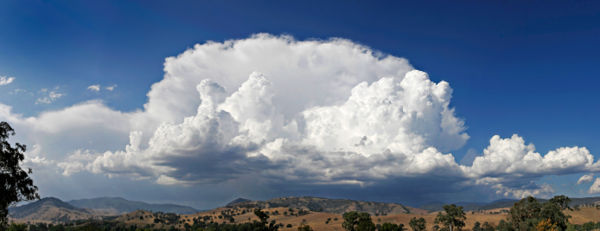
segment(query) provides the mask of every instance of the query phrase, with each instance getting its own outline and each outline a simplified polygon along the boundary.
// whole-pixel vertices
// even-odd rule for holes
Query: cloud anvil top
[[[27,164],[50,172],[59,170],[63,178],[87,174],[151,182],[161,185],[190,187],[223,184],[247,187],[242,182],[253,181],[275,192],[282,185],[303,185],[316,188],[331,185],[366,188],[405,182],[435,183],[443,180],[452,186],[424,192],[431,194],[477,188],[509,197],[552,194],[555,190],[549,185],[535,181],[546,175],[600,172],[600,164],[585,147],[563,147],[540,154],[519,135],[503,138],[497,135],[492,137],[487,148],[468,165],[458,164],[451,152],[460,149],[469,139],[464,120],[455,116],[455,109],[450,106],[453,90],[447,81],[432,82],[427,73],[414,69],[406,59],[384,54],[346,39],[312,40],[297,40],[290,36],[257,34],[248,38],[198,44],[175,57],[167,58],[164,65],[164,78],[153,84],[143,109],[135,111],[118,111],[99,101],[87,101],[57,110],[46,111],[36,116],[26,117],[13,112],[9,105],[0,104],[0,120],[9,121],[22,135],[23,142],[35,146],[27,155]],[[90,92],[111,91],[116,87],[94,84],[87,87]],[[600,182],[597,178],[589,192],[600,192]],[[0,85],[10,84],[14,78],[1,77]],[[591,175],[579,183],[593,182]]]

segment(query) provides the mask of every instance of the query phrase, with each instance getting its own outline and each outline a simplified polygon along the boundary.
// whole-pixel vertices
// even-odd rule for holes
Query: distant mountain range
[[[187,214],[197,213],[199,211],[191,207],[172,204],[154,204],[136,201],[132,201],[116,197],[105,197],[88,199],[76,200],[65,202],[57,198],[51,197],[47,197],[22,206],[14,207],[9,208],[9,216],[13,219],[26,221],[43,222],[64,222],[76,220],[99,219],[108,216],[114,216],[139,210],[168,213]]]
[[[199,211],[189,206],[184,206],[172,204],[154,204],[137,201],[133,201],[127,200],[123,198],[117,197],[101,197],[99,198],[72,200],[68,202],[68,203],[76,207],[103,211],[109,213],[120,214],[132,212],[138,210],[143,210],[147,211],[171,213],[184,214],[191,214],[196,213]]]

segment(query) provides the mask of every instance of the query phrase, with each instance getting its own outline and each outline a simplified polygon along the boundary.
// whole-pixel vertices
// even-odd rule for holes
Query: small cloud
[[[100,91],[100,85],[98,84],[94,84],[96,85],[91,85],[87,87],[87,90],[98,92]]]
[[[12,83],[15,79],[15,77],[12,77],[0,76],[0,86],[8,85],[8,84]]]
[[[581,176],[577,182],[578,185],[583,183],[592,182],[593,178],[593,174],[586,174],[588,175],[583,175],[582,178]]]
[[[600,177],[598,177],[590,187],[588,192],[591,194],[595,194],[600,193]]]
[[[88,90],[92,91],[97,92],[101,91],[103,87],[99,84],[95,84],[87,87],[87,91]],[[109,86],[104,87],[105,90],[109,91],[113,91],[117,86],[118,85],[114,84]]]
[[[36,100],[35,104],[50,104],[52,103],[63,96],[64,96],[64,94],[57,91],[60,88],[56,87],[55,90],[49,90],[46,88],[41,89],[40,92],[44,94],[45,95],[41,97]]]
[[[10,95],[15,95],[23,93],[28,93],[28,91],[24,89],[18,88],[16,88],[9,92]]]
[[[156,182],[157,184],[166,185],[186,185],[187,183],[188,182],[181,181],[175,178],[168,176],[164,175],[160,175],[157,179]]]

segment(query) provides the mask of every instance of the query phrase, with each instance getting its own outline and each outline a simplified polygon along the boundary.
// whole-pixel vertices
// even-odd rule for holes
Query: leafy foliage
[[[537,224],[536,229],[538,231],[557,231],[559,230],[556,224],[552,223],[553,222],[549,219],[543,219]]]
[[[409,226],[411,227],[413,231],[424,231],[426,226],[426,222],[424,218],[421,218],[423,217],[416,219],[418,218],[414,217],[409,221]]]
[[[482,231],[481,223],[477,221],[478,222],[475,222],[473,227],[472,230],[473,231]]]
[[[568,222],[569,216],[563,213],[563,210],[567,209],[571,209],[568,205],[571,200],[567,197],[562,195],[560,196],[556,196],[543,204],[538,202],[534,197],[527,197],[516,203],[511,209],[509,213],[509,220],[512,224],[513,229],[518,231],[533,230],[540,228],[550,228],[555,227],[559,230],[566,230],[568,226]]]
[[[462,206],[457,206],[454,204],[450,205],[446,205],[442,208],[444,208],[444,212],[439,212],[435,220],[435,224],[442,224],[444,229],[451,231],[460,230],[465,226],[465,222],[466,216]]]
[[[313,230],[309,225],[305,224],[301,224],[298,228],[297,230],[300,231],[313,231]]]
[[[483,226],[481,227],[481,231],[495,231],[495,227],[491,224],[487,222],[484,222]]]
[[[378,227],[378,231],[405,231],[404,224],[398,224],[388,223],[384,223]]]
[[[348,212],[343,214],[344,222],[343,221],[342,227],[348,231],[375,231],[376,228],[374,224],[371,219],[370,215],[368,214],[369,213],[352,211],[353,212]]]
[[[16,143],[14,148],[8,141],[9,136],[16,134],[9,124],[5,122],[0,122],[0,183],[3,187],[0,187],[0,214],[0,227],[4,227],[7,225],[8,207],[12,204],[21,201],[39,199],[39,195],[37,193],[37,187],[33,185],[33,180],[27,175],[32,173],[31,168],[26,171],[21,168],[20,164],[24,159],[24,153],[26,150],[26,146],[22,144]]]

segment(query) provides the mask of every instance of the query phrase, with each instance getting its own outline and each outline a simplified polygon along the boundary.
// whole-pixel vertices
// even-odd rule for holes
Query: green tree
[[[473,227],[472,230],[473,231],[482,231],[481,224],[481,223],[477,221],[478,222],[475,222]]]
[[[383,223],[378,229],[378,231],[405,231],[404,224],[399,224],[387,223]]]
[[[254,212],[255,215],[259,218],[261,226],[261,229],[259,230],[271,231],[278,230],[278,227],[280,226],[277,225],[275,220],[273,220],[269,223],[268,221],[269,217],[269,215],[264,212],[260,209],[255,209]]]
[[[371,219],[370,215],[368,214],[369,213],[352,211],[353,212],[348,212],[343,214],[343,217],[344,221],[342,225],[342,227],[348,231],[375,231],[376,228],[374,224]]]
[[[8,142],[9,136],[16,134],[9,124],[5,122],[0,122],[0,184],[4,186],[0,188],[0,217],[0,227],[6,227],[7,223],[8,207],[14,203],[26,200],[40,199],[37,193],[37,187],[33,185],[33,180],[27,175],[32,173],[31,168],[26,171],[21,168],[20,164],[24,159],[24,153],[26,150],[26,146],[22,144],[16,143],[14,147]]]
[[[24,224],[16,224],[12,223],[8,228],[7,231],[25,231],[27,230],[27,226]]]
[[[587,222],[582,225],[582,230],[586,231],[590,231],[596,229],[596,224],[595,226],[594,222]]]
[[[506,221],[502,219],[499,223],[497,227],[496,228],[497,231],[512,231],[514,230],[512,224],[510,222],[506,222]]]
[[[304,223],[302,223],[298,228],[297,230],[300,231],[313,231],[313,229],[308,225]]]
[[[539,222],[539,216],[541,209],[541,204],[533,197],[530,196],[522,199],[518,202],[516,202],[509,212],[509,220],[515,230],[524,231],[531,230],[535,230],[537,225]]]
[[[495,227],[489,223],[488,222],[484,222],[484,223],[481,230],[484,231],[495,231]]]
[[[407,228],[405,228],[405,225],[401,223],[399,223],[398,226],[398,230],[401,231],[407,230]]]
[[[542,205],[539,216],[539,220],[544,220],[556,226],[561,230],[567,229],[569,216],[563,213],[563,206],[555,201],[550,200]]]
[[[435,220],[435,224],[441,224],[450,231],[458,231],[462,229],[465,225],[466,214],[465,213],[462,206],[457,206],[454,204],[450,205],[446,205],[442,208],[444,208],[444,212],[439,212]]]
[[[534,198],[532,196],[525,198],[514,204],[509,213],[509,219],[514,229],[521,231],[533,230],[537,228],[544,228],[556,226],[558,230],[566,230],[568,227],[568,219],[571,218],[562,211],[566,209],[571,209],[569,206],[570,199],[563,195],[556,196],[544,203],[540,203]]]
[[[572,208],[568,206],[571,201],[572,200],[568,197],[563,195],[558,195],[560,196],[556,196],[549,200],[550,203],[556,204],[560,206],[561,210],[563,210],[568,209],[572,211]]]
[[[424,231],[426,226],[426,222],[424,218],[421,218],[423,217],[416,219],[418,218],[414,217],[409,221],[409,225],[413,231]]]

